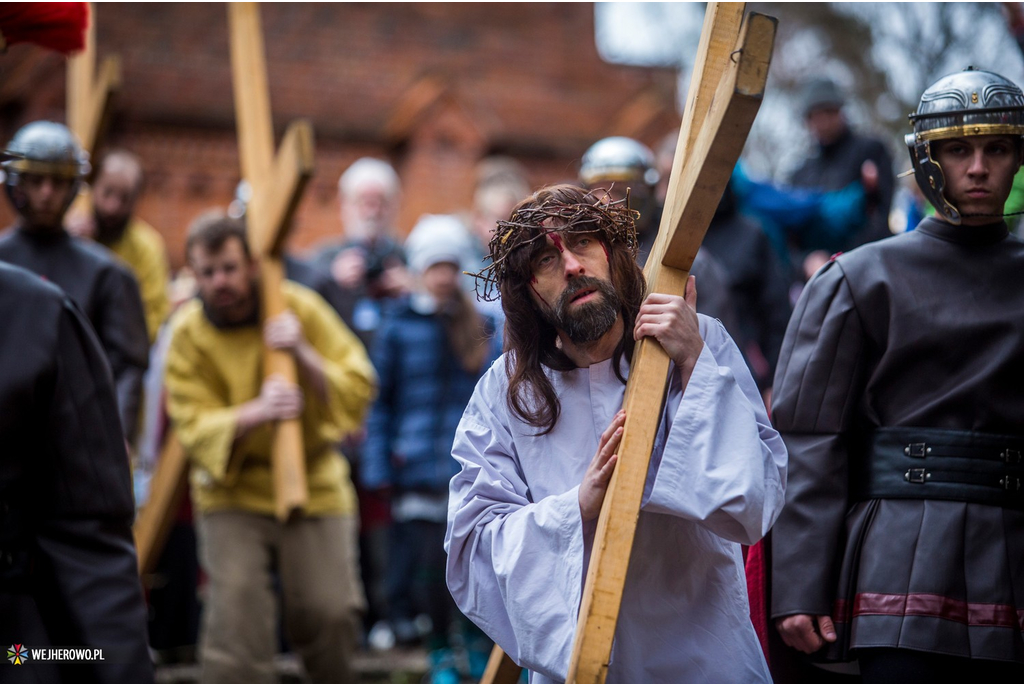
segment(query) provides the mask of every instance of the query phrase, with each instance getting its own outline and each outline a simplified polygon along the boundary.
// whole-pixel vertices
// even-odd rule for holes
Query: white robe
[[[740,544],[753,544],[766,533],[783,507],[787,456],[784,444],[770,424],[755,385],[736,346],[718,321],[699,315],[704,346],[683,394],[679,372],[672,365],[668,399],[654,448],[608,674],[608,682],[770,682],[770,675],[750,619]],[[567,372],[546,371],[561,402],[561,415],[552,432],[545,435],[511,415],[506,403],[507,380],[502,356],[481,379],[461,421],[452,451],[462,470],[451,482],[446,541],[448,585],[459,607],[518,663],[531,671],[531,682],[565,681],[596,523],[582,524],[577,490],[603,431],[623,404],[624,388],[608,361]]]

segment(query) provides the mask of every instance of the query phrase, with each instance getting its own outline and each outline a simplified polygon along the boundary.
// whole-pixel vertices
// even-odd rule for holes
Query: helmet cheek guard
[[[930,150],[930,140],[917,140],[916,134],[906,134],[905,140],[910,152],[916,181],[926,198],[947,221],[954,225],[960,225],[962,218],[956,207],[947,201],[943,193],[945,186],[945,177],[940,164],[931,157]]]
[[[915,132],[904,137],[913,165],[916,179],[923,194],[948,223],[959,225],[963,218],[959,210],[943,195],[946,181],[942,168],[931,156],[931,142],[938,140],[990,135],[1024,136],[1024,94],[1018,86],[999,74],[969,67],[963,71],[945,76],[926,89],[921,98],[917,111],[909,116]]]

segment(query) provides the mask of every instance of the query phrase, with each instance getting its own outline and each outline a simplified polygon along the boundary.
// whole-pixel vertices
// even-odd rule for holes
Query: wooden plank
[[[121,86],[121,65],[119,56],[108,56],[103,62],[97,75],[96,66],[95,18],[95,5],[90,3],[89,14],[89,24],[86,35],[86,45],[84,51],[69,59],[67,71],[67,125],[76,135],[85,151],[94,154],[99,144],[112,110],[114,96]]]
[[[272,181],[254,189],[247,216],[250,220],[248,227],[252,249],[258,254],[278,257],[282,254],[283,244],[287,236],[287,230],[281,230],[282,223],[290,223],[306,185],[312,175],[314,167],[314,138],[312,126],[307,120],[299,120],[291,124],[286,131],[269,177]]]
[[[284,271],[278,251],[291,222],[291,217],[302,191],[312,172],[312,131],[307,122],[293,126],[281,153],[275,159],[268,83],[259,9],[257,3],[230,3],[228,8],[234,93],[242,177],[252,185],[253,197],[247,211],[251,242],[260,261],[262,305],[261,323],[282,313],[286,308],[281,289]],[[283,521],[304,509],[308,502],[308,490],[301,420],[280,421],[274,426],[272,452],[276,516]],[[297,382],[297,369],[293,356],[285,351],[264,349],[264,375],[278,374],[291,383]],[[275,178],[275,170],[284,174],[284,178]]]
[[[504,652],[501,648],[495,645],[492,651],[482,679],[480,683],[486,684],[509,683],[518,683],[523,669],[519,666],[509,657]]]
[[[240,2],[228,4],[231,61],[236,120],[242,176],[251,183],[260,181],[270,173],[273,161],[273,134],[266,65],[259,8],[254,2]]]
[[[689,269],[740,154],[763,97],[774,40],[776,19],[752,12],[744,24],[734,57],[729,60],[729,69],[723,76],[704,121],[700,137],[695,140],[673,195],[669,195],[655,247],[651,251],[660,255],[648,277],[649,282],[656,281],[659,265]]]
[[[147,574],[153,571],[162,552],[187,488],[187,456],[173,432],[169,432],[151,480],[150,495],[146,503],[140,510],[133,527],[136,544],[140,574]]]
[[[665,197],[676,197],[672,183],[677,183],[682,173],[682,167],[688,158],[688,152],[699,133],[727,62],[727,57],[733,49],[740,31],[745,7],[745,3],[736,2],[708,3],[706,10],[696,58],[691,76],[683,119],[681,123],[670,179],[670,186]]]
[[[776,20],[752,13],[744,24],[738,42],[723,55],[721,43],[709,40],[705,62],[725,60],[721,79],[714,91],[698,135],[692,139],[687,130],[681,140],[693,140],[692,153],[679,149],[672,168],[682,170],[678,180],[670,180],[670,193],[657,240],[648,261],[648,290],[682,295],[689,270],[726,183],[738,157],[762,98],[774,37]],[[655,339],[643,339],[635,351],[624,403],[628,415],[619,452],[620,458],[602,507],[584,590],[567,682],[605,682],[609,659],[655,435],[661,412],[670,360]],[[697,113],[689,119],[692,129]]]

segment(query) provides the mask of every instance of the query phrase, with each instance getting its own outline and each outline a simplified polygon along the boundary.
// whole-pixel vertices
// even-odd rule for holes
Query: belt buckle
[[[905,480],[911,483],[920,484],[924,484],[929,476],[926,472],[926,468],[912,468],[907,470],[904,476]]]
[[[1021,464],[1021,452],[1022,451],[1008,448],[1001,453],[1000,456],[1007,464]]]
[[[1019,478],[1007,475],[999,481],[1006,491],[1019,491],[1021,488],[1021,479]]]
[[[904,454],[911,457],[923,458],[931,452],[931,448],[927,447],[926,443],[923,442],[919,443],[911,443],[904,448]]]

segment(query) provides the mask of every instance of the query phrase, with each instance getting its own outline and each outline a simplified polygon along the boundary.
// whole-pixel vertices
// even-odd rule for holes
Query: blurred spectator
[[[469,648],[473,682],[480,679],[490,646],[476,629],[466,638],[469,623],[459,615],[445,584],[444,540],[449,482],[458,469],[450,450],[459,421],[481,373],[498,355],[490,343],[494,323],[476,310],[459,283],[464,260],[471,246],[463,224],[453,216],[427,216],[421,219],[405,245],[411,271],[415,278],[414,291],[386,307],[382,323],[374,342],[373,361],[381,380],[380,393],[368,420],[361,481],[365,489],[390,496],[392,525],[390,530],[387,581],[390,628],[399,644],[411,644],[420,638],[413,619],[419,614],[428,615],[431,627],[427,640],[432,670],[431,682],[460,682],[456,659],[448,636],[453,620],[459,619],[464,644]]]
[[[465,265],[467,270],[478,271],[483,265],[482,260],[489,252],[488,246],[498,220],[507,220],[513,207],[530,193],[525,169],[513,158],[501,156],[493,156],[483,159],[477,166],[473,205],[468,222],[472,230],[475,253],[473,263]]]
[[[623,200],[629,190],[630,207],[641,212],[636,224],[640,247],[637,260],[643,267],[659,230],[664,205],[655,194],[659,176],[653,152],[643,144],[627,137],[609,137],[596,142],[583,155],[579,176],[581,184],[588,189],[604,189],[611,201]],[[727,279],[719,263],[705,252],[698,252],[689,272],[696,277],[698,291],[697,312],[720,319],[730,332],[736,330],[736,315],[729,298]]]
[[[170,314],[170,305],[168,296],[169,268],[165,244],[161,234],[148,223],[135,214],[135,209],[144,188],[144,177],[141,164],[136,156],[124,150],[115,150],[107,153],[100,161],[91,188],[92,212],[69,217],[67,230],[74,235],[92,239],[108,248],[130,268],[138,283],[144,309],[149,340],[152,346],[160,327]]]
[[[729,291],[730,300],[737,313],[737,327],[734,337],[768,406],[770,406],[770,391],[778,357],[790,314],[787,282],[778,259],[766,235],[756,221],[739,213],[737,200],[730,181],[717,208],[702,245],[722,264]]]
[[[281,257],[285,272],[285,278],[305,286],[316,292],[350,325],[351,306],[350,299],[326,270],[317,268],[310,262],[300,258],[289,252],[285,252]],[[228,207],[227,214],[232,218],[240,219],[245,216],[252,193],[250,184],[243,179],[236,187],[235,197]]]
[[[338,185],[343,238],[320,249],[312,260],[313,266],[330,273],[348,299],[342,316],[369,349],[373,334],[379,324],[381,300],[402,295],[409,289],[409,279],[400,245],[396,241],[395,222],[398,214],[400,198],[400,181],[392,166],[381,160],[361,157],[340,176]]]
[[[876,190],[869,195],[865,221],[844,234],[804,234],[795,246],[802,256],[820,262],[835,252],[849,250],[862,244],[890,236],[888,219],[895,186],[891,158],[881,140],[860,135],[851,130],[842,111],[845,99],[838,86],[830,79],[816,78],[806,84],[800,94],[801,105],[807,127],[816,142],[816,153],[805,161],[791,177],[790,182],[793,187],[830,191],[840,190],[855,181],[861,180],[864,173],[877,174]],[[865,162],[871,162],[874,170],[864,170]]]
[[[396,240],[396,223],[401,199],[400,180],[393,167],[385,161],[364,157],[353,163],[340,177],[338,183],[342,237],[319,249],[308,262],[317,270],[330,275],[340,292],[341,302],[336,307],[344,320],[360,339],[368,351],[372,349],[374,336],[380,324],[382,308],[389,300],[408,292],[409,278],[401,245]],[[364,629],[371,627],[387,614],[384,574],[387,563],[387,527],[389,523],[389,505],[375,494],[365,492],[359,484],[364,433],[360,431],[348,436],[341,449],[351,463],[360,507],[360,556],[361,574],[367,595],[368,607],[364,620]],[[387,635],[368,635],[372,645],[387,646]]]

